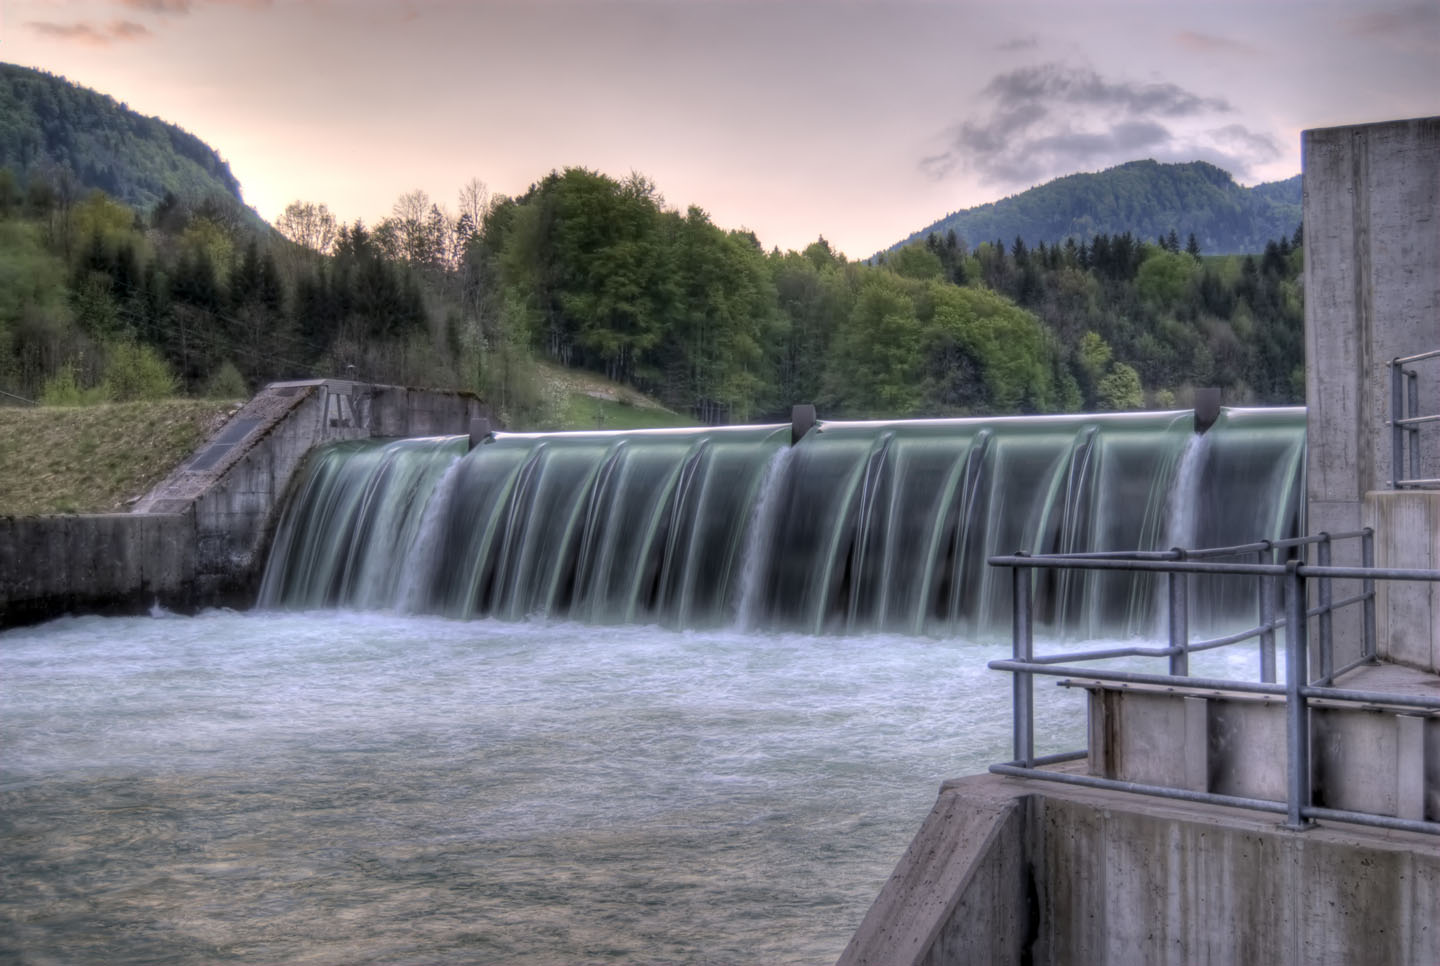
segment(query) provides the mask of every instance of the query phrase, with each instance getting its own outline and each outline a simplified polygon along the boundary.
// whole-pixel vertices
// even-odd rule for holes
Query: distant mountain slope
[[[996,202],[951,214],[895,245],[895,249],[934,232],[943,235],[951,229],[971,247],[983,241],[1003,240],[1008,246],[1018,235],[1028,244],[1061,242],[1070,237],[1083,241],[1096,234],[1118,234],[1127,232],[1147,242],[1174,229],[1183,245],[1192,232],[1205,254],[1262,252],[1267,241],[1292,234],[1301,221],[1301,176],[1244,189],[1224,170],[1205,162],[1166,164],[1145,160],[1130,162],[1105,171],[1067,176]]]
[[[33,173],[67,168],[84,188],[98,188],[118,199],[141,208],[151,208],[169,192],[190,202],[222,195],[241,202],[240,186],[219,154],[197,137],[172,124],[138,114],[112,98],[41,71],[0,63],[0,167],[9,167],[23,179]]]

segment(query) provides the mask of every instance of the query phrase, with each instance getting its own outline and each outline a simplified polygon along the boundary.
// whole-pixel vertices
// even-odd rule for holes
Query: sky
[[[1213,161],[1247,185],[1298,174],[1302,129],[1440,114],[1440,2],[1069,0],[415,0],[0,0],[0,60],[50,71],[185,128],[214,146],[229,163],[249,204],[271,221],[293,200],[325,203],[342,220],[378,221],[402,194],[418,189],[455,211],[460,187],[477,177],[494,193],[519,194],[550,171],[578,165],[622,178],[634,171],[651,178],[671,208],[702,207],[720,227],[752,229],[766,247],[802,248],[821,235],[852,258],[866,257],[954,211],[999,199],[1059,176],[1140,159]]]

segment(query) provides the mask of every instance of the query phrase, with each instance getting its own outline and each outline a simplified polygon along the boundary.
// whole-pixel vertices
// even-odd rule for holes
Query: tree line
[[[277,217],[274,229],[258,228],[223,201],[194,203],[168,196],[148,210],[131,208],[98,191],[76,199],[33,171],[24,177],[0,168],[0,389],[14,396],[69,401],[170,392],[240,395],[269,380],[324,375],[477,390],[515,426],[542,421],[546,402],[535,360],[591,370],[635,387],[704,423],[738,422],[782,416],[792,403],[814,401],[825,416],[923,416],[1118,409],[1185,404],[1190,386],[1219,385],[1231,403],[1301,400],[1300,237],[1277,239],[1258,255],[1210,257],[1171,236],[1143,242],[1128,234],[1095,236],[1081,244],[969,243],[953,234],[934,235],[870,262],[851,261],[820,239],[800,251],[765,250],[752,232],[720,228],[697,206],[678,212],[641,174],[619,179],[574,167],[547,175],[518,197],[491,196],[477,179],[462,187],[452,208],[416,190],[398,199],[389,218],[342,223],[322,204],[298,200]]]

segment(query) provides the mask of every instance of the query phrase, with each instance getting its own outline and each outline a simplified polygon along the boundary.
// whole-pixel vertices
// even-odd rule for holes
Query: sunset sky
[[[753,229],[767,247],[800,248],[821,234],[852,257],[865,257],[952,211],[1002,197],[1056,176],[1142,158],[1214,161],[1248,185],[1299,173],[1299,132],[1306,128],[1440,113],[1440,3],[1268,2],[872,0],[96,0],[0,0],[0,59],[57,73],[194,132],[226,157],[249,203],[271,221],[293,199],[325,202],[342,219],[382,217],[401,193],[421,187],[453,210],[459,186],[477,176],[495,192],[517,194],[551,169],[580,165],[621,177],[634,170],[651,177],[672,207],[701,206],[723,227]]]

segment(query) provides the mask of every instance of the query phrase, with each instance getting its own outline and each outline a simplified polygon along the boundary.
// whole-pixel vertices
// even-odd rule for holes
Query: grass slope
[[[41,514],[124,511],[133,499],[144,494],[178,465],[241,404],[237,402],[177,399],[80,407],[0,407],[0,515],[25,516]],[[542,364],[540,375],[555,403],[551,426],[516,428],[560,430],[627,429],[697,425],[692,420],[671,411],[639,393],[589,373]]]
[[[551,430],[621,430],[696,426],[696,421],[689,417],[672,411],[633,389],[610,381],[596,374],[539,362],[538,373],[548,395],[558,400],[549,425],[535,428]]]
[[[182,460],[239,405],[235,403],[211,400],[170,400],[77,407],[0,408],[0,515],[122,511],[131,499],[144,494]]]

